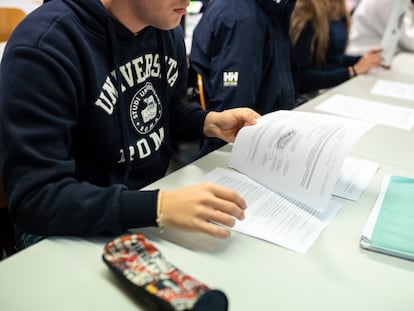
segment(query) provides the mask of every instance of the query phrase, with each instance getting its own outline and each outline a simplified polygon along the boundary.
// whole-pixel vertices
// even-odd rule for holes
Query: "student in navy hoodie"
[[[199,231],[221,238],[227,237],[230,231],[213,223],[232,227],[236,219],[243,219],[246,203],[237,193],[217,185],[204,183],[169,191],[139,189],[165,175],[170,157],[170,140],[176,137],[191,139],[207,136],[232,141],[241,126],[255,124],[258,114],[250,109],[231,109],[221,113],[204,111],[197,105],[188,105],[182,101],[186,93],[187,66],[183,33],[179,23],[189,4],[187,0],[53,0],[44,4],[25,18],[12,35],[5,49],[0,69],[0,166],[11,217],[17,228],[18,247],[23,248],[45,236],[61,235],[88,236],[103,234],[120,234],[129,228],[166,225],[189,231]]]
[[[289,34],[290,16],[296,0],[215,0],[210,1],[194,31],[190,58],[191,62],[191,69],[202,76],[207,108],[217,111],[237,107],[250,107],[263,114],[282,109],[290,110],[296,106],[295,90],[291,58],[292,51]],[[214,139],[206,139],[204,143],[201,154],[209,152],[225,143]]]

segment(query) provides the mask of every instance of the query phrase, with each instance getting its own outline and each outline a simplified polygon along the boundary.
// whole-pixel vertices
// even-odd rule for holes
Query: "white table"
[[[299,310],[322,311],[360,311],[364,310],[387,311],[408,311],[414,309],[413,285],[414,281],[414,262],[404,260],[362,250],[359,246],[361,232],[376,199],[382,179],[387,174],[399,174],[414,177],[414,165],[408,161],[414,159],[413,133],[380,126],[362,137],[351,154],[379,161],[381,167],[357,203],[338,199],[345,205],[308,252],[302,255],[270,243],[233,232],[230,239],[219,240],[200,234],[182,233],[169,229],[161,235],[156,228],[137,230],[146,235],[147,239],[158,247],[167,259],[178,267],[211,287],[223,290],[229,298],[231,311],[272,310],[295,311]],[[43,241],[11,257],[0,263],[0,304],[2,310],[24,311],[29,310],[58,310],[62,311],[85,310],[90,311],[119,310],[128,311],[142,310],[133,297],[127,293],[104,264],[101,258],[104,243],[113,237],[96,239],[54,238]],[[228,145],[154,183],[152,187],[170,189],[195,183],[203,175],[217,166],[225,167],[232,146]],[[367,76],[352,80],[328,92],[299,108],[301,110],[310,110],[326,96],[336,93],[350,94],[366,98],[371,98],[368,88],[378,76]],[[405,76],[387,72],[389,78],[404,80]]]
[[[398,164],[398,166],[414,170],[414,160],[413,153],[410,152],[414,135],[414,129],[408,130],[403,130],[386,126],[378,125],[366,134],[357,142],[352,151],[353,155],[386,163],[392,165]],[[348,81],[337,87],[333,88],[303,105],[296,110],[307,111],[320,112],[313,108],[334,94],[340,94],[404,107],[410,108],[414,108],[414,102],[412,101],[376,95],[369,92],[379,78],[387,80],[414,84],[414,76],[405,74],[391,70],[382,70],[375,73],[367,75],[362,75]]]
[[[170,262],[213,288],[222,289],[230,300],[230,310],[278,310],[291,311],[295,310],[342,311],[356,310],[397,311],[411,310],[414,306],[412,287],[414,280],[414,263],[399,259],[365,251],[359,247],[360,234],[376,198],[382,177],[387,173],[408,175],[414,177],[414,171],[382,164],[378,173],[358,202],[342,201],[345,205],[307,254],[302,255],[272,244],[233,232],[231,239],[217,240],[204,235],[184,233],[168,230],[162,235],[154,228],[138,230],[146,235],[147,239],[156,245]],[[0,301],[5,310],[69,310],[100,310],[141,310],[136,302],[115,279],[101,259],[104,244],[109,238],[86,240],[75,238],[53,238],[39,243],[30,248],[11,257],[0,263]],[[229,146],[225,146],[224,151],[218,151],[179,170],[157,182],[154,186],[170,189],[190,184],[219,164],[225,167]]]
[[[391,67],[392,71],[397,72],[403,73],[411,75],[414,75],[414,53],[403,52],[396,55],[393,60],[392,63]]]

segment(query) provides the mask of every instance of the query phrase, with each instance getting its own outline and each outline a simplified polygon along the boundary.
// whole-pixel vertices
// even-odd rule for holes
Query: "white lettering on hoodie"
[[[146,55],[138,57],[119,67],[122,77],[121,89],[123,93],[127,88],[132,88],[144,82],[149,78],[153,77],[157,78],[161,78],[161,71],[160,58],[159,54],[146,54]],[[110,115],[112,115],[119,96],[119,95],[114,84],[115,78],[115,69],[107,77],[103,85],[99,97],[94,104],[102,109]],[[178,76],[178,72],[177,61],[165,55],[165,61],[167,69],[167,82],[171,87],[176,83]]]

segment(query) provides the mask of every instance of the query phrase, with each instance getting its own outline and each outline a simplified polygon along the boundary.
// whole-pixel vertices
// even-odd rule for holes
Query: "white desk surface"
[[[378,126],[364,136],[352,151],[353,155],[369,158],[380,162],[380,168],[358,202],[340,200],[345,205],[308,252],[302,255],[273,244],[233,232],[230,239],[219,240],[200,234],[183,233],[168,229],[161,235],[155,227],[137,231],[144,233],[149,241],[155,244],[170,262],[211,287],[223,290],[229,298],[231,311],[270,310],[360,311],[364,310],[387,311],[407,311],[414,310],[413,286],[414,282],[414,262],[362,250],[359,246],[361,232],[376,199],[384,174],[399,174],[414,177],[414,165],[410,160],[414,159],[413,132]],[[59,310],[63,311],[84,310],[93,311],[116,310],[129,311],[142,309],[133,297],[125,291],[101,259],[104,243],[110,239],[52,238],[41,242],[5,260],[0,263],[0,300],[1,310],[25,311],[30,310]],[[152,186],[169,189],[196,183],[200,177],[217,166],[226,166],[231,144],[155,182]],[[308,110],[332,93],[337,93],[370,98],[369,88],[379,76],[401,81],[409,81],[408,76],[388,72],[383,75],[359,77],[333,89],[304,105],[298,110]],[[395,104],[410,105],[399,101]]]
[[[404,52],[403,52],[396,55],[393,60],[391,66],[392,71],[397,72],[408,74],[410,75],[414,75],[414,53]]]
[[[355,144],[351,154],[365,158],[374,160],[414,170],[414,153],[412,141],[414,136],[414,128],[410,130],[404,130],[388,126],[376,125]],[[405,107],[410,108],[414,108],[414,101],[399,99],[371,94],[370,92],[375,83],[378,79],[409,83],[414,83],[414,76],[398,72],[385,70],[381,70],[373,74],[359,76],[344,83],[337,87],[333,88],[303,105],[297,108],[297,110],[324,113],[313,108],[334,94],[340,94]]]
[[[394,311],[412,310],[414,303],[412,285],[414,281],[414,263],[412,262],[362,250],[359,246],[360,234],[376,198],[382,177],[388,173],[414,175],[414,171],[409,172],[400,168],[382,165],[375,178],[357,203],[343,200],[345,205],[306,255],[302,255],[266,242],[233,232],[230,239],[219,240],[200,234],[185,233],[168,230],[161,236],[156,228],[142,229],[148,240],[155,244],[170,262],[213,288],[222,289],[228,297],[231,311],[258,310],[273,310],[294,311],[298,310],[339,311],[359,310]],[[26,250],[11,257],[0,263],[0,299],[3,310],[59,310],[63,311],[84,310],[92,311],[115,310],[140,310],[139,304],[122,287],[102,261],[103,244],[109,239],[82,240],[77,238],[69,239],[54,238],[39,243]],[[156,183],[160,187],[168,189],[189,184],[219,164],[225,165],[228,152],[220,151],[177,171]]]

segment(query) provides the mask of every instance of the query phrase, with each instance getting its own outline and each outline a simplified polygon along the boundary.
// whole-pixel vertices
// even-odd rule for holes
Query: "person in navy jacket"
[[[189,4],[188,0],[50,0],[30,14],[18,25],[7,44],[0,67],[0,166],[11,217],[17,228],[18,247],[22,248],[45,236],[59,235],[90,236],[102,234],[120,234],[131,228],[166,225],[189,231],[198,231],[222,238],[229,236],[229,230],[217,224],[232,227],[236,219],[243,219],[246,203],[237,193],[214,184],[204,183],[168,191],[156,189],[139,190],[165,174],[171,154],[170,145],[171,138],[193,139],[205,136],[218,137],[231,143],[241,126],[254,124],[259,115],[251,109],[231,109],[220,113],[201,110],[200,106],[186,104],[183,100],[186,94],[187,62],[182,28],[178,25]]]
[[[191,69],[202,76],[207,108],[217,111],[237,107],[250,107],[263,114],[282,109],[290,110],[296,106],[295,87],[292,72],[291,52],[292,52],[289,33],[290,16],[296,1],[292,0],[214,0],[209,2],[200,20],[194,30],[190,57]],[[223,144],[215,140],[204,141],[202,154],[212,150]]]

